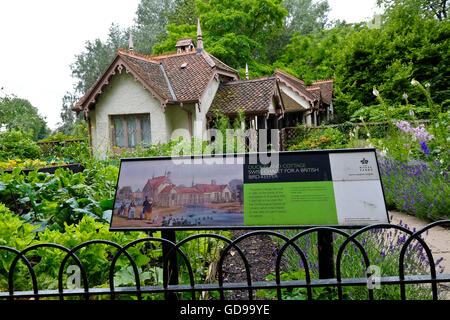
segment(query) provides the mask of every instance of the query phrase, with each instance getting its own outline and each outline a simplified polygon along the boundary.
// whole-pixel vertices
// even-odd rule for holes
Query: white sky
[[[83,51],[85,42],[97,38],[105,40],[107,36],[108,30],[112,23],[118,23],[122,27],[132,26],[139,0],[0,0],[0,88],[4,88],[0,94],[14,94],[31,102],[47,120],[49,127],[55,130],[57,122],[61,121],[60,116],[62,98],[67,91],[71,91],[75,82],[71,75],[70,64],[74,62],[74,56]],[[373,16],[376,0],[328,0],[332,9],[329,19],[344,19],[348,22],[359,22]]]

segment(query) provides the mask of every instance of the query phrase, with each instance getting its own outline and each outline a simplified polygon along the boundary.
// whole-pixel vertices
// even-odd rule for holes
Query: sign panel
[[[115,197],[114,209],[111,222],[111,230],[180,229],[216,229],[318,225],[362,225],[389,222],[374,148],[295,152],[284,152],[268,154],[253,154],[227,155],[223,157],[191,157],[131,159],[122,159]]]

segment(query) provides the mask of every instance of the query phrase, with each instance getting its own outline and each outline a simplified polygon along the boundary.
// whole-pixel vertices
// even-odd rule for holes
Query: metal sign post
[[[318,249],[319,271],[319,279],[329,279],[334,278],[334,260],[333,245],[333,241],[332,232],[327,230],[318,230]]]
[[[177,252],[174,250],[172,250],[172,246],[166,243],[162,243],[162,249],[163,261],[167,261],[165,260],[168,259],[168,285],[179,285],[178,277],[178,273]],[[161,230],[161,237],[171,242],[176,243],[176,231],[172,230]],[[166,300],[177,300],[177,295],[173,293],[168,293],[170,294],[166,294]]]

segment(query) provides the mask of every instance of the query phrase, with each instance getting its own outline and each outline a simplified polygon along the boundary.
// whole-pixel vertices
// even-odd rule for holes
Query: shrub
[[[112,206],[112,200],[115,190],[115,183],[118,173],[118,167],[106,166],[100,170],[92,169],[79,173],[74,174],[69,170],[57,169],[54,174],[42,173],[35,171],[31,172],[27,175],[20,174],[20,169],[15,169],[12,173],[0,175],[0,197],[9,208],[13,208],[16,213],[21,215],[29,223],[40,226],[36,231],[41,231],[47,228],[56,229],[63,231],[65,224],[77,223],[85,216],[89,216],[99,221],[109,222]]]
[[[396,161],[392,159],[381,159],[380,164],[380,171],[384,189],[387,205],[392,208],[417,216],[424,219],[434,221],[448,219],[448,215],[450,211],[450,199],[448,196],[450,193],[450,181],[447,171],[442,169],[441,165],[437,162],[432,163],[428,163],[417,161],[407,163]]]
[[[14,159],[18,158],[23,159],[35,159],[39,157],[41,151],[38,145],[34,142],[29,134],[24,133],[20,131],[13,130],[9,130],[4,132],[0,132],[0,161],[4,161],[10,159]]]
[[[368,256],[370,265],[378,267],[381,277],[398,276],[399,253],[407,238],[407,234],[398,230],[371,229],[356,238],[362,245]],[[360,250],[350,241],[343,250],[341,261],[341,278],[359,278],[366,277],[366,267]],[[413,241],[406,251],[405,260],[405,274],[410,275],[423,274],[429,272],[429,263],[424,249],[418,241]],[[317,233],[312,233],[298,239],[296,243],[306,257],[311,279],[319,279],[318,244]],[[282,258],[282,280],[305,280],[305,268],[298,253],[291,247],[286,250]],[[400,291],[398,285],[381,285],[381,287],[374,290],[374,298],[384,300],[400,300]],[[408,299],[431,299],[431,287],[427,285],[412,285],[406,287],[406,295]],[[363,300],[368,300],[368,288],[363,286],[347,287],[343,289],[344,299]],[[327,294],[323,288],[318,291],[313,287],[313,298],[319,299],[324,297],[333,299],[337,298],[336,290],[331,288]],[[344,236],[333,234],[333,241],[334,262],[336,260],[338,250],[345,240]],[[298,289],[294,293],[292,289],[281,291],[287,299],[294,297],[306,297],[306,289]],[[441,273],[445,270],[441,264],[442,258],[436,259],[437,272]],[[284,234],[289,237],[293,237],[298,234],[299,230],[285,230]],[[263,291],[264,297],[272,291],[272,296],[276,295],[274,290]],[[280,242],[280,246],[285,243],[278,238],[274,240]],[[405,225],[405,229],[410,229]]]
[[[346,148],[349,141],[348,140],[347,136],[337,129],[332,128],[328,128],[324,130],[311,129],[310,134],[306,135],[306,139],[297,144],[292,145],[288,149],[289,151],[298,150],[303,150],[326,149],[337,149]]]

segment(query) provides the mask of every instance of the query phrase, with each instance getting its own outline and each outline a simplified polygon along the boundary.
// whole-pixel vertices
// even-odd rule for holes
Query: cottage
[[[207,52],[203,46],[200,22],[198,22],[197,47],[192,38],[180,39],[176,45],[176,53],[157,55],[142,55],[134,52],[131,36],[129,50],[120,49],[106,70],[73,108],[77,113],[82,112],[88,124],[90,144],[96,157],[104,158],[109,151],[119,149],[133,150],[138,144],[163,143],[179,136],[193,136],[204,139],[217,111],[232,118],[236,116],[238,110],[243,110],[246,118],[247,126],[256,129],[278,129],[294,125],[299,122],[310,125],[318,124],[325,119],[329,119],[333,112],[331,97],[333,88],[332,80],[314,83],[311,87],[306,87],[302,81],[280,70],[270,76],[254,79],[249,79],[241,80],[237,71]]]

